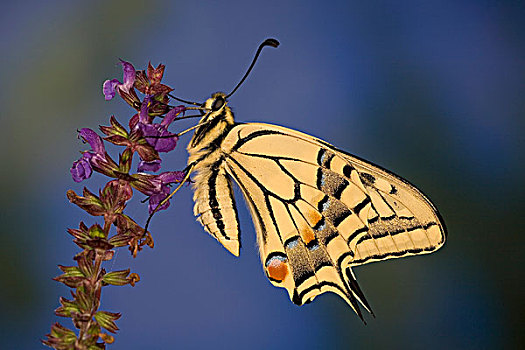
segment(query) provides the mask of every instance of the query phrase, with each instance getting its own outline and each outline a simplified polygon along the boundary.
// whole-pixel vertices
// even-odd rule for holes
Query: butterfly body
[[[325,142],[309,135],[279,126],[259,123],[235,123],[224,93],[216,93],[203,105],[208,112],[202,118],[188,147],[189,157],[188,164],[194,170],[194,213],[206,230],[234,255],[238,257],[240,246],[238,217],[232,187],[232,179],[238,184],[249,207],[256,231],[261,258],[266,275],[274,286],[286,288],[292,301],[299,305],[310,302],[318,295],[325,292],[333,292],[341,296],[362,319],[359,302],[370,312],[370,308],[356,280],[351,268],[364,263],[411,255],[430,253],[443,245],[446,234],[445,226],[436,208],[419,190],[405,180],[377,166],[344,152]]]

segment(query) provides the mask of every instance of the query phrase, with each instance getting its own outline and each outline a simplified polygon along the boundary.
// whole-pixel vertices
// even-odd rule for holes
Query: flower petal
[[[151,124],[151,119],[149,116],[148,112],[150,101],[150,97],[148,96],[147,95],[144,99],[144,100],[141,105],[141,108],[139,114],[139,123],[147,124]]]
[[[172,150],[176,147],[178,139],[178,134],[173,134],[165,130],[158,124],[149,124],[139,123],[139,127],[144,137],[150,145],[154,147],[157,152],[168,152]]]
[[[86,142],[90,145],[93,151],[97,154],[102,155],[104,156],[106,151],[103,142],[102,138],[94,131],[92,129],[86,128],[82,128],[79,132],[79,136]]]
[[[123,59],[120,59],[121,65],[122,65],[124,74],[123,75],[123,84],[118,88],[122,89],[127,92],[133,87],[135,80],[135,70],[134,66],[130,63],[122,60]]]
[[[92,175],[92,168],[89,162],[89,160],[84,157],[83,157],[78,160],[74,162],[70,170],[72,177],[75,182],[80,182],[88,178]]]
[[[160,125],[166,127],[170,125],[175,119],[179,114],[185,111],[186,107],[182,105],[173,108],[166,114]]]
[[[143,123],[139,122],[138,126],[143,135],[146,139],[148,143],[154,146],[159,135],[160,134],[158,130],[154,125],[146,123]]]
[[[137,171],[140,172],[148,171],[151,172],[157,172],[161,167],[161,161],[160,159],[158,160],[154,160],[149,162],[145,161],[144,160],[139,163]]]
[[[159,133],[155,143],[153,146],[157,152],[170,152],[176,147],[178,139],[178,136],[167,131],[163,130],[162,129]],[[149,138],[148,143],[153,138]]]
[[[149,214],[152,214],[155,210],[159,211],[160,210],[164,210],[168,208],[170,204],[169,200],[159,206],[159,205],[170,193],[169,187],[165,186],[162,192],[154,195],[150,196],[148,208],[149,210]]]
[[[121,84],[120,83],[117,79],[114,79],[110,80],[106,80],[103,84],[103,93],[105,97],[105,100],[111,100],[115,95],[117,86]]]
[[[164,172],[158,175],[158,179],[164,184],[167,184],[176,182],[180,183],[184,178],[185,176],[185,172],[183,171],[172,171],[168,172]]]

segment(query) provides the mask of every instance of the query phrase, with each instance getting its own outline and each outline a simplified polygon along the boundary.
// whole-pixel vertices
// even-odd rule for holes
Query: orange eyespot
[[[268,262],[266,267],[269,278],[273,280],[278,282],[282,282],[286,277],[289,271],[288,266],[286,262],[287,261],[280,257],[272,257]]]

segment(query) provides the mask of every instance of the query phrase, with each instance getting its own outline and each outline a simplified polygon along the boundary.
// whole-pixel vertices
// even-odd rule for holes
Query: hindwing
[[[435,207],[419,190],[403,179],[379,167],[339,150],[325,142],[308,135],[279,126],[255,123],[238,124],[230,130],[221,145],[226,171],[239,185],[248,204],[256,228],[261,257],[266,274],[274,285],[286,288],[293,302],[299,305],[309,302],[319,294],[330,291],[340,295],[361,316],[358,301],[371,312],[351,270],[352,266],[374,261],[433,252],[441,246],[445,239],[445,227]]]
[[[223,162],[220,157],[215,158],[211,157],[210,161],[200,163],[196,166],[193,186],[194,190],[194,214],[205,229],[210,234],[215,238],[229,251],[236,256],[238,256],[240,247],[239,234],[239,227],[237,211],[231,181],[226,172]]]

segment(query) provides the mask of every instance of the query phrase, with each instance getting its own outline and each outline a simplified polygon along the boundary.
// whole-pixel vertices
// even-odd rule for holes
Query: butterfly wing
[[[355,233],[348,239],[348,243],[355,255],[352,261],[353,266],[375,261],[421,254],[430,253],[438,249],[444,244],[446,237],[446,227],[436,207],[422,192],[405,180],[388,171],[349,154],[340,151],[339,155],[353,166],[361,181],[370,200],[363,209],[367,211],[368,233]]]
[[[279,126],[254,123],[236,125],[228,134],[220,147],[225,155],[226,171],[239,185],[249,206],[256,228],[261,257],[266,274],[274,285],[286,288],[293,302],[299,305],[312,300],[319,294],[330,291],[340,295],[361,316],[358,301],[370,312],[369,307],[350,268],[355,265],[391,258],[431,252],[439,248],[445,241],[445,228],[435,207],[421,192],[404,180],[378,167],[338,150],[325,142],[308,135]]]
[[[217,163],[205,164],[200,163],[196,170],[193,187],[194,191],[194,214],[207,232],[215,238],[229,251],[236,256],[238,256],[240,247],[239,234],[239,227],[238,216],[233,193],[231,180],[226,173],[224,166],[221,166],[221,162],[215,162]]]

